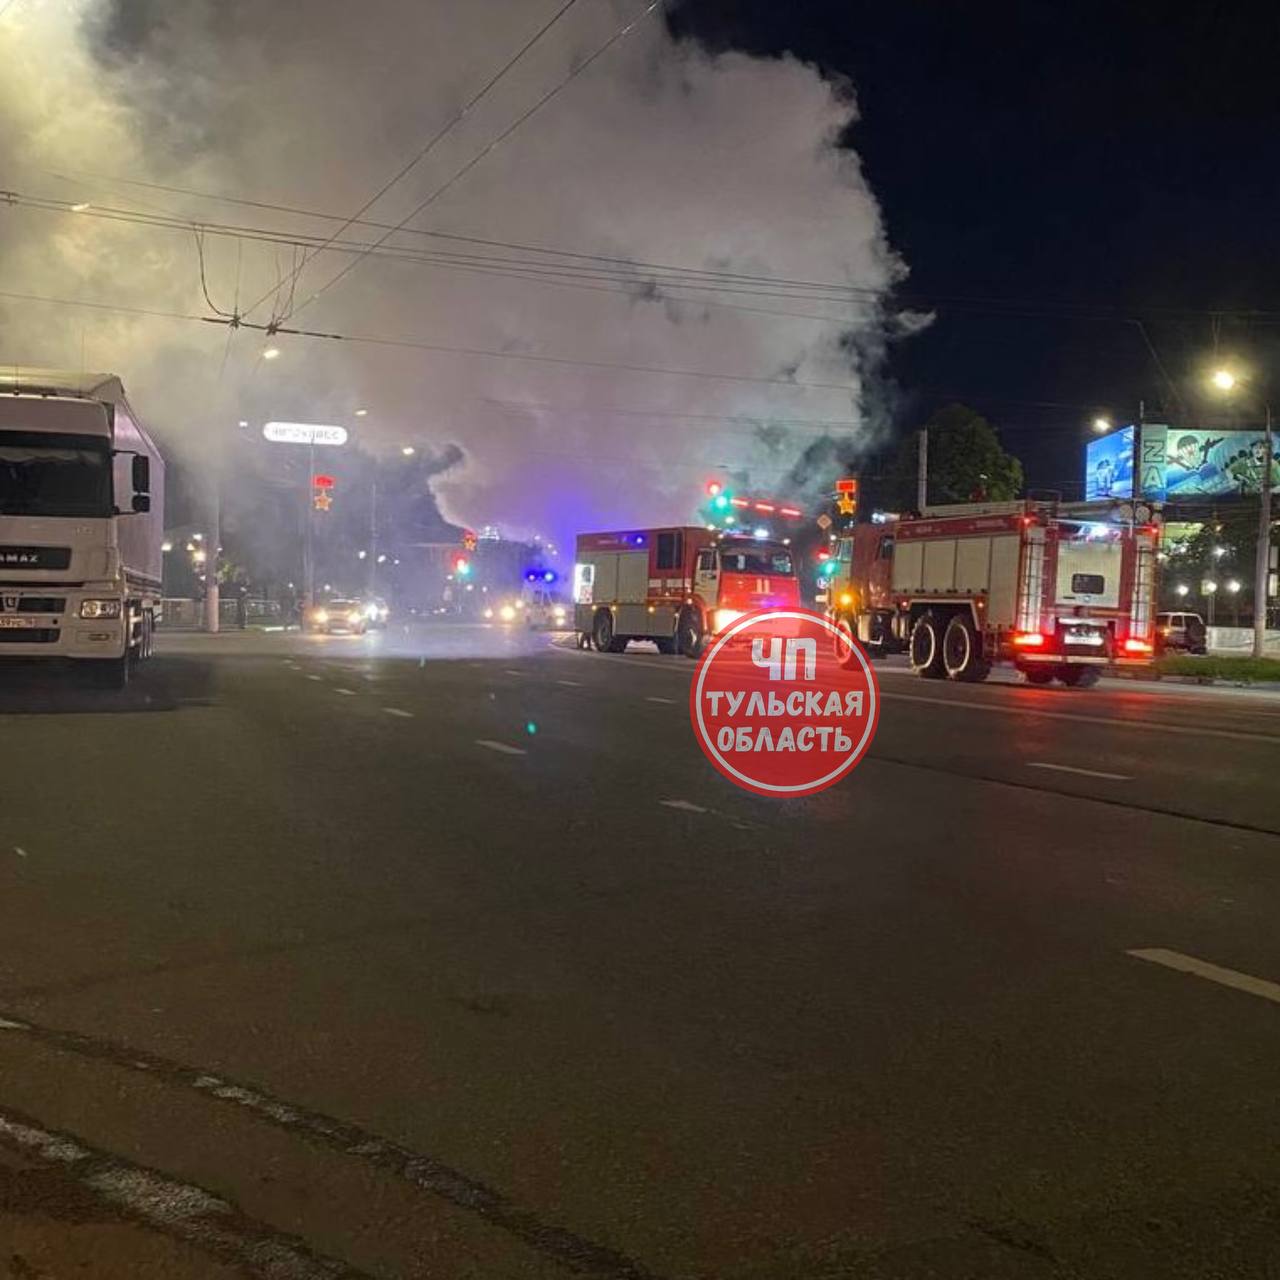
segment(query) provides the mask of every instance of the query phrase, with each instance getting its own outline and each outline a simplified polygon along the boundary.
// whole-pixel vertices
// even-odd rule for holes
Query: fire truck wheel
[[[1028,683],[1035,685],[1048,685],[1052,680],[1054,672],[1048,667],[1035,666],[1023,668],[1023,674]]]
[[[705,634],[700,613],[695,609],[685,609],[680,613],[678,636],[680,653],[691,659],[697,659],[701,655],[705,640]]]
[[[833,648],[836,659],[843,668],[850,669],[858,666],[858,659],[854,651],[854,632],[850,620],[846,617],[838,617],[835,624],[839,635],[833,638]]]
[[[1074,688],[1085,688],[1092,687],[1098,683],[1101,674],[1097,668],[1080,666],[1067,666],[1059,671],[1059,677],[1066,686]]]
[[[614,637],[612,615],[606,610],[601,610],[596,614],[593,624],[592,637],[596,650],[603,653],[613,651]]]
[[[932,614],[926,611],[917,620],[911,632],[910,645],[910,661],[914,673],[928,679],[941,679],[945,674],[940,629]]]
[[[962,682],[980,682],[989,675],[990,667],[983,655],[982,644],[971,621],[962,614],[954,614],[948,623],[943,639],[943,663],[948,678]]]

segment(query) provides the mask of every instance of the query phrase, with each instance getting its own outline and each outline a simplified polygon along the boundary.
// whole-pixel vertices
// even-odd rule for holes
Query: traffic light
[[[718,491],[713,497],[713,505],[716,510],[723,511],[728,509],[731,505],[732,495],[722,491]]]
[[[721,484],[717,481],[712,480],[706,486],[706,492],[710,497],[714,498],[721,494],[722,490]]]
[[[453,565],[455,574],[460,577],[466,577],[470,575],[472,566],[470,560],[465,556],[460,555],[455,558]]]

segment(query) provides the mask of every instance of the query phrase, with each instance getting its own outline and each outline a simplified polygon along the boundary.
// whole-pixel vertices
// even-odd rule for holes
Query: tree
[[[928,435],[928,501],[932,504],[961,503],[983,500],[1003,501],[1017,499],[1024,483],[1021,461],[1004,450],[994,427],[982,416],[965,405],[953,403],[936,410],[925,425]],[[914,430],[902,443],[892,468],[894,497],[900,509],[908,510],[916,508],[918,443]]]

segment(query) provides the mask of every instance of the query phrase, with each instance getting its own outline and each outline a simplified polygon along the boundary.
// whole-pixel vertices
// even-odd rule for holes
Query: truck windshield
[[[111,486],[111,457],[104,441],[91,436],[56,435],[47,433],[0,433],[0,515],[28,515],[50,517],[104,517],[113,513]]]
[[[721,550],[721,565],[724,572],[782,576],[792,576],[794,572],[792,559],[789,551],[776,549],[759,548],[759,549]]]

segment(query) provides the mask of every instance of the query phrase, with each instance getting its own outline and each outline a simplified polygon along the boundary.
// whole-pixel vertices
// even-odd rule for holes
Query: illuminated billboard
[[[1167,426],[1143,425],[1141,441],[1141,496],[1154,500],[1172,500],[1201,497],[1222,498],[1260,493],[1266,454],[1265,433],[1256,430],[1188,429]],[[1272,440],[1271,485],[1280,490],[1280,451]]]
[[[1090,500],[1113,498],[1126,499],[1134,497],[1134,462],[1135,428],[1131,425],[1089,442],[1086,447],[1085,474],[1085,499]]]

